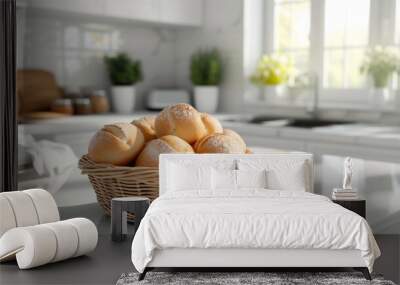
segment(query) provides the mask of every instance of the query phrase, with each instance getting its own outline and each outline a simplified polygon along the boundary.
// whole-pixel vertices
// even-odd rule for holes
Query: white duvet
[[[332,202],[326,197],[304,192],[249,189],[222,194],[218,197],[202,195],[200,198],[197,191],[186,191],[177,195],[173,193],[164,195],[153,202],[142,221],[134,238],[132,246],[132,261],[136,269],[141,273],[152,258],[155,249],[176,248],[247,248],[334,249],[359,249],[367,266],[371,272],[374,261],[381,254],[367,222],[360,216]]]

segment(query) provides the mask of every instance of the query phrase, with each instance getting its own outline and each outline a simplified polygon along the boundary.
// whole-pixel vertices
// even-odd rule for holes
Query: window
[[[400,54],[400,0],[397,0],[396,3],[395,24],[395,33],[394,42],[395,46],[397,46],[399,54]],[[393,87],[399,89],[400,89],[400,72],[397,77],[394,78]]]
[[[310,0],[275,0],[274,19],[274,33],[275,37],[274,46],[274,51],[285,53],[289,55],[292,58],[297,69],[304,72],[309,70],[309,52],[310,42],[309,38],[310,26]]]
[[[360,73],[360,67],[364,58],[366,49],[374,45],[391,45],[395,43],[400,49],[400,0],[390,0],[383,3],[379,0],[266,0],[264,5],[265,43],[264,49],[265,53],[278,52],[288,54],[293,60],[298,71],[303,72],[309,71],[312,76],[318,77],[318,88],[320,96],[320,102],[341,103],[368,104],[364,97],[371,85],[368,76]]]
[[[323,88],[359,88],[365,85],[364,76],[360,74],[359,68],[362,62],[366,48],[367,48],[369,39],[369,13],[370,1],[366,0],[325,0],[325,13],[324,48],[323,55],[324,59]]]
[[[396,32],[395,38],[395,42],[400,48],[400,0],[397,0],[396,3],[396,29],[395,34]]]

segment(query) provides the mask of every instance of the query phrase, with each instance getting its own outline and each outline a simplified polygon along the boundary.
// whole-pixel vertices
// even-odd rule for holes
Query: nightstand
[[[132,197],[124,197],[112,198],[111,205],[112,212],[111,215],[111,233],[113,241],[122,241],[126,239],[127,233],[127,212],[133,213],[135,216],[134,220],[135,226],[135,233],[150,204],[150,199],[145,197],[130,196]]]
[[[361,216],[361,217],[366,218],[366,200],[360,199],[356,199],[358,200],[331,200],[335,203],[338,204],[347,209],[356,213]]]

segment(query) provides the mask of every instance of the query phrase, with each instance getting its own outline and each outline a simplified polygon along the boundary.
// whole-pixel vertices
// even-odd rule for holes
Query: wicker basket
[[[82,173],[88,175],[90,181],[96,193],[98,202],[104,209],[108,215],[111,215],[111,199],[116,197],[139,196],[143,196],[149,198],[151,201],[158,197],[159,189],[159,173],[158,168],[148,167],[138,167],[116,166],[108,164],[102,164],[93,162],[85,155],[79,160],[79,168],[81,169]]]

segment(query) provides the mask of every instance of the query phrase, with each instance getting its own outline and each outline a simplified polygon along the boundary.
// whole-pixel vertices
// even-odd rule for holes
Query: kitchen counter
[[[400,127],[391,126],[362,124],[354,124],[336,125],[312,128],[304,128],[285,126],[267,126],[260,124],[254,124],[234,122],[223,122],[224,127],[233,129],[244,136],[249,145],[259,145],[265,147],[290,149],[310,152],[316,155],[330,154],[340,156],[351,156],[363,159],[400,163]]]
[[[215,116],[221,121],[224,127],[233,129],[241,134],[250,145],[263,147],[307,151],[316,154],[329,154],[343,156],[351,156],[366,159],[395,162],[400,162],[400,127],[357,123],[351,124],[345,124],[311,128],[303,128],[287,126],[270,126],[262,124],[254,124],[229,120],[233,118],[247,117],[245,115],[229,114],[216,114]],[[19,124],[19,134],[30,134],[39,138],[50,135],[58,137],[57,142],[66,136],[73,138],[80,134],[86,134],[90,136],[104,125],[117,122],[130,122],[135,119],[145,116],[156,115],[158,112],[138,112],[131,115],[110,114],[85,116],[75,116],[38,122],[30,124]]]
[[[119,122],[130,122],[140,117],[147,116],[156,115],[158,112],[138,112],[131,115],[112,114],[92,115],[76,115],[68,117],[46,120],[34,121],[36,122],[19,124],[18,127],[20,133],[23,132],[33,135],[45,135],[50,133],[54,134],[61,133],[73,133],[91,131],[99,129],[104,125]]]
[[[267,125],[239,122],[238,120],[252,117],[248,115],[218,114],[216,116],[225,128],[230,128],[240,133],[251,148],[262,147],[264,152],[267,148],[309,152],[314,155],[315,169],[315,183],[314,188],[317,193],[330,197],[332,188],[339,186],[342,179],[343,157],[350,156],[356,158],[354,162],[355,172],[354,187],[358,189],[361,196],[368,200],[367,217],[374,231],[380,233],[398,233],[399,209],[400,194],[399,190],[400,156],[400,128],[396,126],[375,125],[367,123],[345,124],[313,128],[301,128],[281,125],[275,123]],[[87,153],[89,142],[94,133],[105,124],[112,123],[119,121],[128,122],[145,115],[155,115],[151,112],[139,112],[132,115],[120,115],[112,114],[93,116],[79,116],[48,121],[42,121],[35,124],[24,124],[19,126],[20,135],[18,139],[23,140],[25,134],[31,134],[38,140],[45,139],[66,144],[70,146],[78,157]],[[62,206],[70,206],[96,202],[96,197],[86,175],[82,175],[77,167],[73,172],[65,185],[54,196],[58,204]]]
[[[144,111],[140,111],[129,115],[113,114],[113,113],[97,115],[77,115],[68,117],[46,120],[34,121],[36,122],[19,124],[18,127],[21,134],[24,132],[34,135],[45,135],[50,133],[54,134],[61,133],[73,133],[91,131],[99,129],[104,125],[119,122],[130,122],[144,116],[155,116],[160,112]],[[216,114],[215,117],[222,121],[228,118],[236,117],[239,115],[225,114]]]

